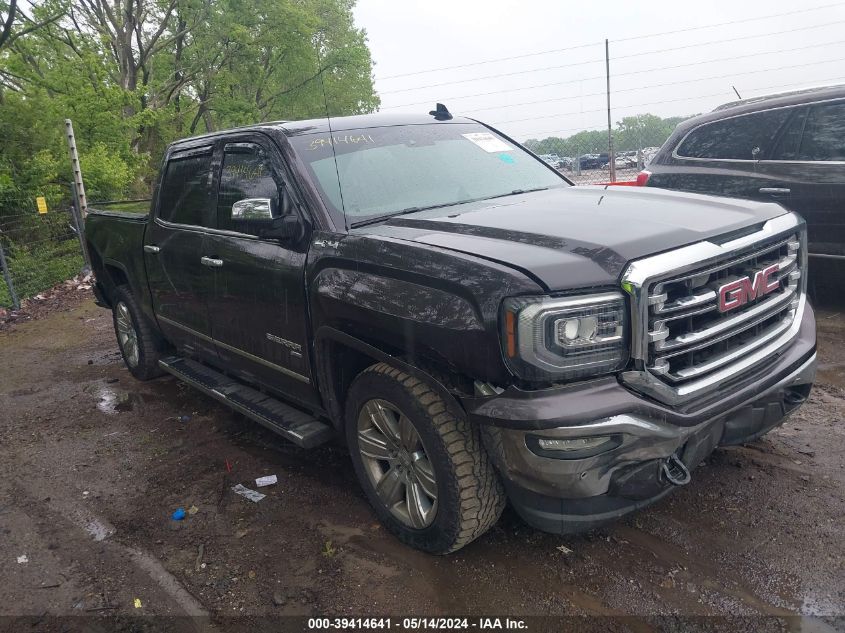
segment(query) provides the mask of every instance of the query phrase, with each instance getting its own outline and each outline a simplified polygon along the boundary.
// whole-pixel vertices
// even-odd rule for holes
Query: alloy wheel
[[[360,411],[357,422],[358,449],[370,482],[379,498],[392,515],[407,526],[416,529],[423,529],[433,523],[437,510],[437,483],[433,468],[419,433],[409,418],[390,402],[380,399],[373,399],[366,402]]]
[[[139,354],[138,339],[130,311],[125,303],[121,301],[116,305],[116,326],[118,343],[123,353],[127,363],[132,367],[137,367],[139,362]]]

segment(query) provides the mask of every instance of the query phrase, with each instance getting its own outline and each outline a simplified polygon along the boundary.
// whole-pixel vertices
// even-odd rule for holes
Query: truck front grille
[[[622,283],[632,296],[632,353],[638,368],[622,376],[632,386],[670,403],[679,403],[712,390],[762,362],[795,335],[803,308],[804,280],[806,255],[800,221],[793,213],[768,221],[762,230],[724,243],[703,242],[632,263]],[[720,288],[741,288],[724,296],[735,300],[736,307],[719,306]],[[767,292],[763,293],[763,280],[754,285],[755,273],[769,271]]]
[[[798,265],[800,242],[796,235],[727,261],[652,284],[648,291],[648,371],[670,383],[675,384],[699,378],[726,366],[783,334],[793,322],[798,304],[801,271]],[[771,276],[777,283],[777,289],[727,312],[719,312],[718,289],[725,284],[746,277],[753,280],[755,272],[776,264],[778,271]]]

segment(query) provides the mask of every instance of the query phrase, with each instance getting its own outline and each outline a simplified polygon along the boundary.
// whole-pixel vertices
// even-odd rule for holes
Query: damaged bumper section
[[[723,385],[704,398],[681,407],[670,407],[631,390],[612,376],[576,385],[531,392],[512,388],[494,396],[467,399],[464,403],[470,418],[482,427],[485,444],[503,479],[512,506],[530,525],[548,532],[565,534],[590,529],[659,500],[674,488],[689,482],[691,471],[717,447],[752,441],[778,425],[807,399],[816,373],[814,313],[808,304],[802,316],[800,329],[793,342],[751,373]]]

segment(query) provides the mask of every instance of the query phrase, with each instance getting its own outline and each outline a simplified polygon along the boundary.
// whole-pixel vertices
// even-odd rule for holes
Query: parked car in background
[[[538,156],[545,162],[556,169],[559,169],[561,160],[556,154],[542,154]]]
[[[660,147],[647,147],[642,149],[642,155],[643,165],[646,166],[650,163],[659,151]]]
[[[559,159],[558,167],[557,168],[561,170],[572,170],[574,161],[572,157],[564,156]]]
[[[637,162],[635,154],[633,157],[623,154],[618,154],[615,159],[615,163],[616,169],[632,169],[637,167]],[[609,169],[609,162],[601,167],[604,169]]]
[[[587,154],[580,156],[579,161],[580,169],[584,170],[595,169],[600,169],[609,163],[609,153],[601,153],[599,154]]]
[[[652,187],[709,193],[778,203],[801,214],[808,224],[809,257],[835,260],[845,266],[845,84],[783,93],[732,102],[681,123],[638,179],[639,183]]]

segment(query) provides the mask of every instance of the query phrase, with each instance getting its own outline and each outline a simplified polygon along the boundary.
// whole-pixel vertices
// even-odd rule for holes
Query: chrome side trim
[[[845,255],[822,254],[818,253],[809,253],[808,256],[814,258],[830,259],[839,260],[845,260]]]
[[[183,230],[199,233],[254,240],[262,240],[257,236],[243,233],[235,231],[192,225],[168,222],[156,216],[155,223],[165,228]]]
[[[310,385],[310,378],[286,368],[278,365],[240,349],[217,340],[211,337],[161,315],[157,315],[157,319],[184,331],[205,341],[212,343],[267,367],[275,370],[290,377]]]

